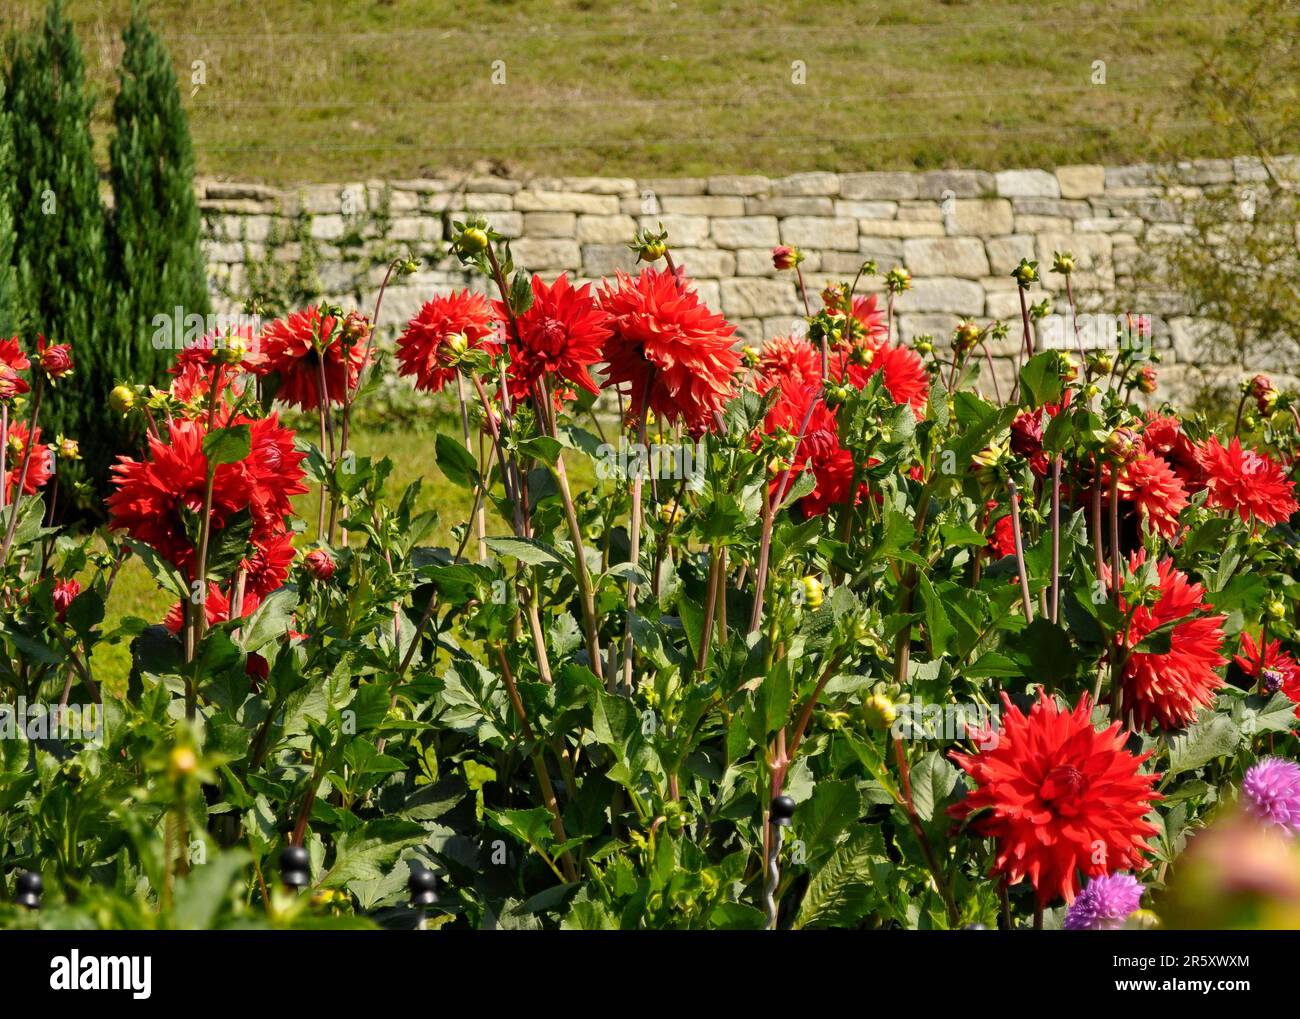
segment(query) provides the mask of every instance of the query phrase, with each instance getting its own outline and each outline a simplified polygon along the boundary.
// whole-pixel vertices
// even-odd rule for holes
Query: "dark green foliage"
[[[161,41],[149,25],[142,8],[136,6],[123,36],[125,47],[119,72],[120,86],[114,105],[115,133],[111,141],[109,174],[115,202],[108,228],[108,272],[116,297],[116,332],[108,347],[108,362],[122,378],[152,382],[173,360],[174,351],[156,348],[151,339],[157,331],[156,315],[174,316],[178,306],[187,315],[208,313],[206,274],[200,246],[200,216],[193,190],[193,156],[188,126],[171,61]]]
[[[15,239],[13,212],[13,201],[16,169],[11,128],[3,99],[5,90],[4,82],[0,80],[0,338],[6,338],[17,332],[19,313],[19,295],[16,272],[13,261]]]

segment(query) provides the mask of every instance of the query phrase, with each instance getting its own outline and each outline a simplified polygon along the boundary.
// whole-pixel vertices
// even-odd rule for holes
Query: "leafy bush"
[[[1295,399],[1261,377],[1248,384],[1237,436],[1219,436],[1169,407],[1141,408],[1159,384],[1138,326],[1118,350],[1036,350],[1027,302],[1040,269],[1024,261],[1012,273],[1025,301],[1020,372],[1009,394],[987,373],[986,343],[1006,327],[963,322],[948,345],[896,343],[893,319],[911,280],[895,268],[865,297],[875,266],[806,300],[806,331],[756,349],[736,346],[732,326],[701,303],[662,233],[635,237],[645,271],[579,288],[516,271],[508,244],[483,221],[456,224],[450,250],[492,282],[497,301],[468,292],[432,297],[398,338],[396,368],[420,390],[453,393],[461,409],[460,434],[439,434],[429,459],[474,501],[447,548],[430,543],[438,511],[416,511],[419,483],[390,493],[391,462],[352,454],[353,411],[377,376],[372,321],[334,306],[308,306],[252,333],[217,334],[178,357],[168,391],[119,386],[110,403],[147,429],[150,441],[113,474],[109,534],[88,537],[44,527],[40,459],[22,454],[5,516],[2,685],[10,702],[70,707],[88,732],[42,731],[36,721],[0,742],[0,859],[12,888],[23,870],[43,875],[43,910],[13,906],[6,923],[124,927],[388,925],[599,928],[1082,926],[1214,923],[1217,854],[1181,860],[1189,836],[1284,843],[1297,822],[1295,610]],[[103,621],[124,558],[137,557],[176,603],[166,620]],[[29,432],[68,352],[47,348],[29,369],[16,346],[3,349],[11,388],[29,387]],[[129,642],[130,675],[93,675],[94,649]],[[773,258],[803,292],[799,251],[781,247]],[[591,412],[602,390],[621,407],[618,422]],[[278,415],[291,407],[315,426],[295,436]],[[307,494],[314,520],[297,519],[293,500]],[[584,463],[596,482],[571,484]]]

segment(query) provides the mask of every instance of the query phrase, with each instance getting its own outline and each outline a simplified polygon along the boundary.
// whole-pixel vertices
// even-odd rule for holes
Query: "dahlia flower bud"
[[[215,344],[211,353],[212,360],[216,363],[232,366],[241,364],[247,356],[250,344],[250,338],[239,333],[232,332],[219,343]]]
[[[809,575],[802,578],[801,583],[803,594],[803,602],[811,608],[818,608],[823,604],[824,596],[823,586],[817,577]]]
[[[850,387],[840,383],[833,383],[827,385],[824,395],[824,399],[827,407],[832,409],[845,403],[848,399],[851,393]]]
[[[308,553],[304,559],[304,566],[310,575],[319,581],[328,582],[334,575],[337,566],[332,556],[326,551],[322,549],[317,549]]]
[[[782,245],[772,249],[773,267],[779,271],[785,271],[795,268],[804,260],[804,255],[797,247]]]
[[[348,313],[344,320],[342,327],[342,339],[344,346],[350,347],[358,346],[366,342],[370,335],[371,329],[369,318],[360,312],[354,310]]]
[[[1039,280],[1037,262],[1023,258],[1011,274],[1020,288],[1025,289]]]
[[[911,289],[912,283],[912,276],[907,270],[900,267],[896,267],[886,274],[885,279],[886,288],[893,294],[898,294]]]
[[[869,729],[879,732],[887,731],[897,719],[897,710],[893,702],[884,693],[875,693],[865,700],[863,704],[863,713],[865,721]]]
[[[843,294],[841,286],[837,284],[829,284],[821,293],[821,297],[824,307],[829,311],[834,311],[840,309],[843,299]]]
[[[745,366],[750,369],[758,367],[761,361],[761,351],[756,345],[748,344],[742,348],[741,353],[742,359]]]
[[[1097,396],[1100,392],[1100,388],[1094,383],[1089,383],[1084,386],[1081,392],[1085,400],[1090,400]]]
[[[659,223],[659,232],[654,232],[647,229],[635,234],[632,242],[628,245],[631,250],[637,253],[637,262],[652,263],[664,257],[667,253],[667,233]]]
[[[1058,355],[1058,367],[1062,380],[1068,383],[1074,381],[1078,376],[1078,365],[1076,360],[1069,352],[1061,351]]]
[[[169,756],[168,771],[174,779],[191,774],[196,770],[198,763],[197,758],[193,750],[187,747],[178,747],[173,749]]]
[[[973,348],[979,341],[982,335],[982,331],[976,323],[970,320],[964,320],[955,328],[953,344],[956,351],[964,353]]]
[[[1052,306],[1050,300],[1045,298],[1040,301],[1031,305],[1028,310],[1032,320],[1039,321],[1046,318],[1050,314]]]
[[[1126,929],[1152,930],[1162,927],[1162,922],[1159,915],[1152,910],[1146,909],[1139,909],[1131,913],[1125,925]]]
[[[915,350],[922,354],[928,354],[934,351],[933,337],[929,334],[924,334],[916,338],[913,344]]]
[[[1158,387],[1158,375],[1154,367],[1149,365],[1143,367],[1138,378],[1138,387],[1141,392],[1148,395],[1155,393]]]
[[[62,459],[72,461],[76,461],[81,459],[79,448],[79,443],[75,439],[63,436],[61,433],[56,439],[56,443],[57,455]]]
[[[659,509],[659,519],[664,525],[669,527],[677,525],[683,518],[684,514],[682,508],[678,505],[667,503],[662,503]]]
[[[109,395],[109,406],[115,412],[125,414],[134,406],[136,396],[135,392],[131,387],[124,384],[119,384],[113,388]]]
[[[19,436],[11,434],[6,442],[8,458],[12,463],[16,463],[20,462],[23,455],[24,447],[23,441]]]
[[[454,245],[459,252],[470,256],[478,255],[487,249],[489,242],[488,233],[478,226],[469,226],[456,238]]]
[[[1106,452],[1118,462],[1126,463],[1135,458],[1140,450],[1137,437],[1132,429],[1125,427],[1113,429],[1106,441]]]
[[[38,340],[38,360],[42,368],[53,381],[73,373],[73,363],[71,355],[71,348],[69,344],[56,344],[46,345],[44,337],[40,336]]]
[[[52,592],[52,599],[57,618],[60,622],[64,621],[67,613],[72,602],[80,592],[81,588],[80,583],[74,578],[57,581]]]
[[[1005,458],[1007,451],[1007,447],[999,444],[995,444],[986,447],[972,456],[972,462],[977,468],[990,469],[996,468]]]
[[[408,254],[406,258],[400,261],[397,266],[396,271],[399,276],[407,276],[412,275],[419,271],[421,264],[419,260]]]
[[[1108,351],[1100,351],[1091,355],[1089,362],[1089,368],[1092,374],[1097,375],[1106,375],[1113,371],[1115,362],[1112,354]]]
[[[1284,618],[1286,614],[1286,606],[1284,601],[1279,598],[1274,598],[1269,601],[1267,605],[1267,610],[1270,616],[1275,619],[1280,620]]]
[[[1268,377],[1262,374],[1258,374],[1249,382],[1248,392],[1256,401],[1258,409],[1261,414],[1271,413],[1277,402],[1279,394]]]
[[[1075,256],[1070,251],[1064,252],[1053,252],[1053,259],[1052,272],[1064,275],[1069,275],[1074,271],[1075,265]]]

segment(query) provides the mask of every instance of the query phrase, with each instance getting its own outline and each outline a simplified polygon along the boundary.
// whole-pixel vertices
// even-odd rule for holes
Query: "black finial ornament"
[[[412,864],[408,881],[408,887],[410,898],[410,905],[414,908],[422,909],[430,907],[437,903],[436,885],[437,881],[435,873],[431,870],[418,864]]]
[[[308,853],[304,847],[289,845],[282,849],[279,856],[279,864],[282,882],[287,887],[296,891],[306,887],[310,882],[310,861]]]
[[[771,804],[770,815],[772,823],[779,826],[788,826],[791,822],[796,806],[795,801],[787,795],[782,795],[773,799]]]
[[[15,883],[15,893],[14,902],[29,909],[38,910],[41,904],[40,899],[43,892],[43,880],[39,872],[29,871],[23,871],[18,876]]]

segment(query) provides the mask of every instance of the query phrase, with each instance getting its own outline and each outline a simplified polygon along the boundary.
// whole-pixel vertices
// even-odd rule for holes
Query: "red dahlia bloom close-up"
[[[769,339],[763,348],[760,355],[758,375],[754,386],[761,392],[765,392],[788,378],[798,385],[819,385],[822,380],[820,352],[805,338],[787,335]]]
[[[29,383],[18,374],[30,367],[30,362],[22,350],[16,337],[0,340],[0,399],[7,399],[24,394],[29,391]]]
[[[245,574],[245,599],[250,593],[260,599],[281,587],[287,578],[295,553],[292,543],[292,534],[286,530],[254,542],[252,554],[241,561],[241,568]]]
[[[1254,450],[1244,448],[1235,436],[1225,448],[1216,436],[1212,436],[1200,447],[1198,459],[1206,477],[1206,485],[1209,489],[1208,506],[1236,513],[1248,524],[1260,523],[1269,526],[1284,522],[1300,508],[1294,496],[1294,482],[1287,478],[1281,466],[1267,456]]]
[[[1169,730],[1192,724],[1201,709],[1211,706],[1223,680],[1215,670],[1227,663],[1219,649],[1223,641],[1225,616],[1204,614],[1212,607],[1204,600],[1204,586],[1190,581],[1186,574],[1175,568],[1171,559],[1165,558],[1157,564],[1158,595],[1153,605],[1140,605],[1133,609],[1131,622],[1123,640],[1128,651],[1123,670],[1123,712],[1139,731],[1158,725]],[[1149,633],[1173,622],[1168,652],[1142,652],[1134,649]],[[1140,551],[1129,558],[1129,572],[1136,572],[1146,560],[1145,551]],[[1120,597],[1120,609],[1127,614],[1128,604]]]
[[[816,483],[812,492],[800,500],[799,507],[808,517],[823,514],[832,506],[843,504],[848,500],[854,469],[852,454],[840,444],[835,416],[821,398],[820,386],[800,385],[786,378],[782,383],[779,395],[765,418],[764,429],[768,435],[782,430],[797,437],[806,418],[808,423],[794,456],[783,490],[787,493],[804,470],[811,470]],[[777,471],[769,487],[773,499],[783,495],[778,490],[786,471]]]
[[[607,314],[597,305],[590,283],[576,289],[570,285],[566,275],[562,275],[549,287],[536,275],[531,281],[533,302],[529,309],[517,318],[518,336],[509,336],[511,392],[517,396],[531,395],[539,380],[544,379],[553,393],[565,383],[572,383],[596,395],[600,390],[589,370],[601,361],[601,348],[611,335]],[[505,320],[506,307],[499,301],[494,301],[495,312]]]
[[[126,531],[131,537],[148,545],[178,568],[189,571],[197,556],[188,522],[202,514],[207,468],[201,445],[206,431],[201,422],[186,420],[170,423],[167,443],[152,435],[148,437],[148,458],[140,461],[122,456],[113,468],[114,492],[107,498],[111,529]],[[220,465],[215,471],[213,487],[213,530],[219,530],[231,516],[246,508],[253,518],[253,540],[262,541],[284,529],[283,519],[291,510],[291,496],[307,492],[301,463],[306,455],[296,450],[292,431],[280,426],[275,416],[251,421],[237,419],[232,423],[250,425],[250,455],[237,463]]]
[[[919,355],[910,348],[883,344],[867,349],[868,359],[864,366],[852,358],[847,359],[847,367],[839,372],[835,354],[831,358],[832,375],[845,379],[857,388],[862,389],[877,372],[882,373],[883,386],[897,404],[911,406],[918,421],[924,417],[929,395],[930,377]]]
[[[6,447],[5,498],[6,505],[13,501],[22,469],[24,455],[29,443],[28,426],[22,422],[10,423]],[[23,495],[32,495],[45,486],[53,475],[52,463],[48,445],[41,442],[41,428],[37,426],[32,437],[30,459],[22,489]]]
[[[1091,724],[1091,700],[1085,695],[1073,711],[1063,710],[1043,691],[1027,716],[1003,694],[1003,710],[999,732],[980,742],[991,748],[970,754],[953,752],[952,759],[969,775],[976,787],[963,799],[947,809],[959,821],[970,819],[973,830],[995,841],[995,858],[991,873],[1012,885],[1029,880],[1041,908],[1059,897],[1071,903],[1080,890],[1080,875],[1091,877],[1142,868],[1148,838],[1158,831],[1145,817],[1161,797],[1153,791],[1158,775],[1141,773],[1141,765],[1149,755],[1137,756],[1125,749],[1125,736],[1117,722],[1100,732]]]
[[[1280,640],[1274,639],[1261,648],[1248,633],[1242,632],[1240,639],[1240,652],[1232,659],[1245,674],[1258,680],[1263,686],[1266,693],[1272,693],[1280,689],[1291,701],[1297,704],[1296,715],[1300,718],[1300,666],[1289,652],[1282,649]]]
[[[1130,500],[1136,505],[1142,518],[1152,530],[1166,538],[1172,538],[1179,530],[1179,515],[1189,502],[1184,484],[1164,458],[1150,453],[1144,453],[1125,465],[1120,474],[1119,489],[1121,500]]]
[[[324,349],[324,386],[329,404],[342,405],[356,387],[367,360],[367,353],[364,340],[354,342],[345,349],[343,323],[330,315],[322,315],[317,306],[309,306],[303,310],[274,321],[265,328],[260,339],[261,362],[256,366],[257,373],[263,375],[276,374],[280,381],[274,397],[282,402],[307,410],[319,408],[320,404],[322,356],[319,349],[325,336],[330,338]]]
[[[613,284],[606,282],[599,295],[601,310],[607,314],[610,334],[603,347],[608,386],[626,386],[631,417],[639,418],[648,396],[649,407],[662,419],[683,422],[693,433],[707,428],[732,392],[741,357],[733,343],[734,327],[722,316],[705,307],[688,279],[648,267],[634,278],[620,271]]]
[[[437,392],[456,377],[458,356],[469,350],[483,349],[494,355],[502,349],[500,326],[487,299],[481,294],[465,289],[445,296],[440,295],[425,303],[410,321],[397,341],[397,358],[400,375],[414,377],[416,389]]]

